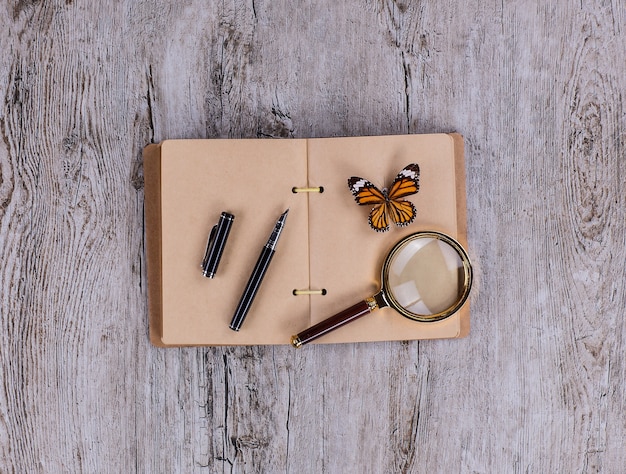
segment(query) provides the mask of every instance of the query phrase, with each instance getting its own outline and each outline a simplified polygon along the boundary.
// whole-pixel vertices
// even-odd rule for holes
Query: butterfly
[[[414,221],[416,214],[415,206],[410,202],[401,198],[417,193],[419,189],[419,176],[420,172],[418,164],[412,163],[401,170],[390,187],[380,190],[368,180],[354,176],[348,179],[348,186],[358,205],[374,205],[369,216],[369,223],[372,229],[378,232],[384,232],[389,230],[389,220],[393,221],[397,226],[406,226]]]

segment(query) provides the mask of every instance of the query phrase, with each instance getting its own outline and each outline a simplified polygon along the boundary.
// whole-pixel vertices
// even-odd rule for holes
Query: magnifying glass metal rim
[[[473,272],[471,262],[467,253],[461,244],[456,240],[450,236],[436,231],[424,231],[411,234],[399,241],[391,250],[388,254],[383,264],[381,271],[381,289],[378,294],[373,297],[377,300],[381,298],[385,300],[386,306],[390,306],[404,316],[410,319],[422,322],[433,322],[442,320],[450,316],[459,310],[466,301],[469,296],[472,284],[473,276]],[[389,289],[389,268],[395,257],[409,242],[424,238],[431,238],[439,240],[449,245],[456,251],[460,258],[463,265],[463,272],[464,274],[462,292],[454,305],[440,312],[427,315],[418,314],[409,311],[400,304]]]

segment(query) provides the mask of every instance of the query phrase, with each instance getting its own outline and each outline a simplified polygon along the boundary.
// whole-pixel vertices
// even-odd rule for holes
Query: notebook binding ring
[[[319,295],[323,296],[327,294],[327,290],[325,289],[294,289],[293,291],[293,295],[297,296],[308,295]]]
[[[324,188],[323,186],[320,186],[316,187],[292,187],[292,192],[295,193],[322,193],[324,192]]]

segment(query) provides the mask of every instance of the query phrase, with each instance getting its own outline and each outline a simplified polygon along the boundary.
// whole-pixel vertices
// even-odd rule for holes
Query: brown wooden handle
[[[298,348],[330,332],[371,312],[372,308],[365,299],[349,308],[335,315],[330,317],[292,337],[291,344]]]

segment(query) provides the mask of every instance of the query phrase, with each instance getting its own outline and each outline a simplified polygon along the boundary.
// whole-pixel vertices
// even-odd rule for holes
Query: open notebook
[[[157,346],[288,344],[292,335],[375,293],[379,289],[380,269],[386,254],[402,237],[420,230],[437,230],[448,234],[466,244],[466,215],[463,140],[458,134],[434,134],[320,139],[262,139],[168,140],[144,149],[145,202],[151,342]],[[356,204],[346,182],[353,175],[365,178],[382,188],[389,185],[401,169],[413,161],[421,166],[420,192],[407,198],[417,207],[417,217],[412,225],[392,228],[386,233],[373,232],[368,223],[369,208]],[[407,319],[387,307],[320,338],[319,343],[464,337],[469,329],[469,302],[457,314],[441,322],[421,323]],[[279,215],[288,208],[290,212],[272,262],[241,331],[232,331],[228,326],[251,271]],[[223,210],[236,215],[215,279],[204,278],[200,268],[209,232]],[[293,187],[321,187],[323,192],[293,193]],[[324,295],[294,295],[292,290],[326,290]]]

